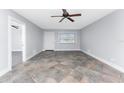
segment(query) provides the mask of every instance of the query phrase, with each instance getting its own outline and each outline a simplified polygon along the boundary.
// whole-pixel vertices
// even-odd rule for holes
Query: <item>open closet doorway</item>
[[[25,61],[25,27],[24,23],[19,20],[12,17],[9,17],[8,21],[9,25],[9,45],[10,49],[9,47],[10,56],[8,57],[11,57],[9,61],[10,65],[9,63],[10,66],[10,69],[13,69],[11,68],[19,64],[20,64]]]

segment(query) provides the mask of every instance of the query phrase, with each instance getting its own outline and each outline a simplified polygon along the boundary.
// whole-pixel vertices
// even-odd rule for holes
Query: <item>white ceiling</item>
[[[115,10],[107,9],[67,9],[67,10],[70,14],[73,13],[71,14],[76,13],[80,13],[83,15],[79,17],[74,17],[72,18],[76,21],[74,22],[72,22],[66,19],[63,22],[59,23],[59,20],[62,18],[52,18],[49,16],[58,15],[62,15],[62,10],[60,9],[14,9],[15,12],[26,18],[38,26],[44,29],[72,29],[70,30],[74,29],[73,30],[77,29],[81,29],[86,26],[98,20],[108,14],[109,14]]]

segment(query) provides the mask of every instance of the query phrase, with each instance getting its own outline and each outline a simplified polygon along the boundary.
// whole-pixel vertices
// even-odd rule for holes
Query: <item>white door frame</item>
[[[8,66],[9,70],[12,70],[12,46],[11,33],[11,24],[12,20],[15,20],[21,24],[22,28],[22,43],[23,41],[22,47],[23,45],[22,50],[22,59],[24,63],[26,60],[26,27],[25,23],[11,16],[8,16],[8,58],[9,56],[8,61]]]

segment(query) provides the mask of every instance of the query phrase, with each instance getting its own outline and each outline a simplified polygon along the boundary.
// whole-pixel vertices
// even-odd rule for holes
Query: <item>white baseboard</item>
[[[5,69],[1,70],[0,72],[0,76],[4,75],[5,74],[11,70],[8,68]]]
[[[51,49],[49,50],[60,51],[81,51],[81,49]],[[43,51],[44,51],[48,49],[43,49]]]
[[[86,54],[91,56],[100,61],[116,69],[123,73],[124,73],[124,68],[121,67],[116,64],[113,63],[104,59],[94,55],[94,54],[88,52],[84,50],[80,50],[85,53],[86,53]]]
[[[44,51],[45,51],[45,49],[41,50]]]
[[[21,49],[14,49],[16,50],[11,50],[14,51],[24,51]]]
[[[51,50],[55,51],[55,49],[44,49],[41,51]]]
[[[82,51],[79,49],[55,49],[55,51]]]
[[[30,59],[38,54],[44,50],[42,50],[26,58],[25,61],[29,60]]]

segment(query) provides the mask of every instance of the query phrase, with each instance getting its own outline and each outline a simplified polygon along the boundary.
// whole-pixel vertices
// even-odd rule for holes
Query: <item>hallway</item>
[[[22,63],[22,51],[13,51],[12,54],[12,65],[13,67],[17,65],[18,64]]]

